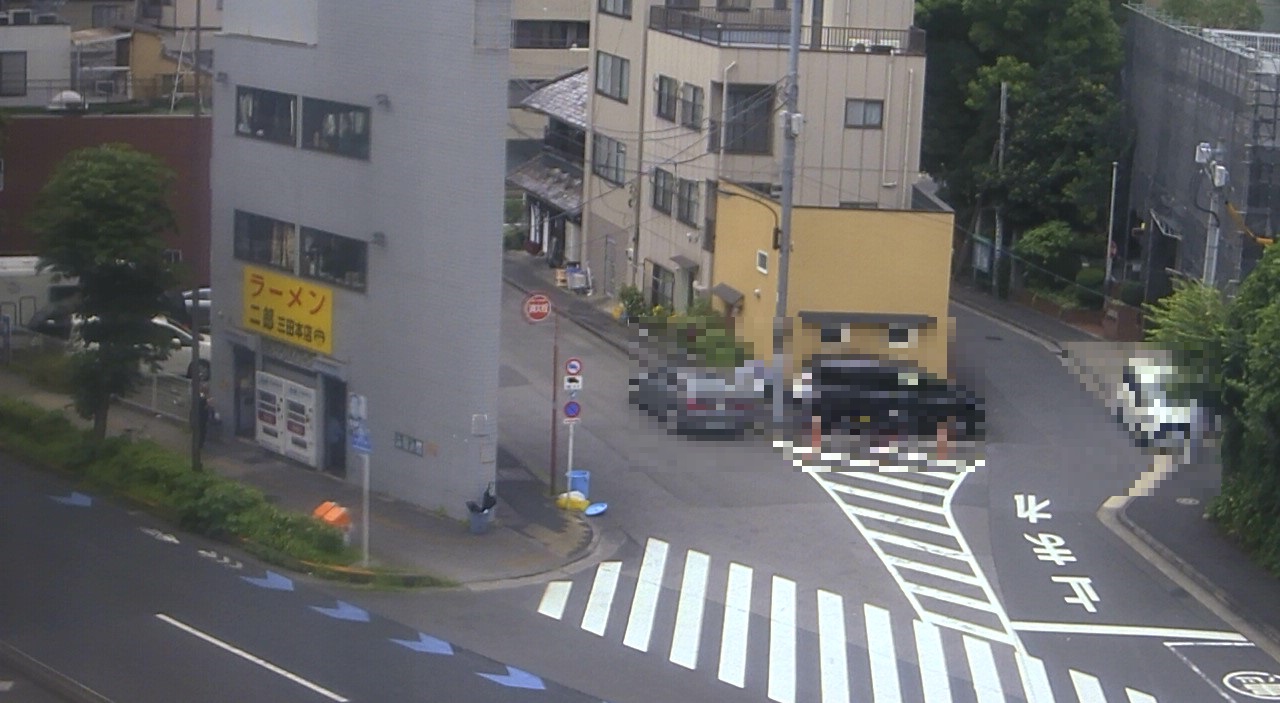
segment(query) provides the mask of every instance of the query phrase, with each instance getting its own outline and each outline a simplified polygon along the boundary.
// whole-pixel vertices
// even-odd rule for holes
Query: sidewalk
[[[545,485],[524,468],[516,466],[510,455],[499,448],[495,521],[487,535],[471,535],[468,524],[374,492],[371,497],[370,522],[370,566],[407,576],[405,583],[415,583],[415,577],[432,576],[472,588],[555,571],[592,555],[599,536],[583,516],[558,510],[547,495]],[[224,436],[207,440],[203,454],[204,468],[262,490],[272,502],[285,509],[308,514],[320,503],[331,500],[350,508],[358,529],[362,495],[359,483],[349,483],[275,455],[245,439]],[[111,408],[108,432],[113,435],[128,434],[153,441],[178,453],[190,452],[190,435],[184,425],[119,403]],[[16,373],[0,366],[0,395],[20,398],[49,410],[63,410],[74,419],[68,397],[37,389]],[[361,542],[357,532],[351,542],[358,548]]]
[[[1148,560],[1161,560],[1191,583],[1182,585],[1188,590],[1197,589],[1229,611],[1241,623],[1255,632],[1246,634],[1275,658],[1280,648],[1280,581],[1253,563],[1241,549],[1203,516],[1206,503],[1218,494],[1222,472],[1214,449],[1205,449],[1158,484],[1148,495],[1126,498],[1120,507],[1104,507],[1102,512],[1113,513],[1118,527],[1128,531],[1152,552]],[[959,285],[952,285],[952,301],[1013,326],[1054,345],[1088,389],[1105,400],[1116,382],[1114,378],[1133,344],[1100,340],[1095,335],[1033,310]]]

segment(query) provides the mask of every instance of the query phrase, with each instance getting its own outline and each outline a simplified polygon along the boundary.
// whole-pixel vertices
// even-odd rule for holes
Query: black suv
[[[910,365],[874,357],[836,356],[815,356],[806,365],[800,378],[794,382],[790,391],[790,404],[798,427],[805,427],[813,416],[821,419],[824,434],[848,432],[868,432],[932,438],[941,423],[950,422],[954,439],[979,440],[985,435],[985,409],[982,400],[967,390]]]

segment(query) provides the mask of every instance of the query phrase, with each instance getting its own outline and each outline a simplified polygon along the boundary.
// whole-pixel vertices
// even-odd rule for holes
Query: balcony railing
[[[727,12],[708,9],[695,11],[655,6],[650,11],[649,28],[714,46],[748,48],[785,48],[790,44],[789,13],[785,10],[761,10]],[[819,27],[816,33],[813,26],[801,26],[800,46],[808,50],[925,55],[925,32],[915,26],[905,30],[846,27]]]

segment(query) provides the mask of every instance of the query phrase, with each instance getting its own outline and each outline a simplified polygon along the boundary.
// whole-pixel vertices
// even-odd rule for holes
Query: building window
[[[845,126],[849,128],[880,129],[883,123],[883,100],[846,99]]]
[[[600,12],[607,14],[630,19],[632,15],[632,0],[599,0],[598,8]]]
[[[676,180],[672,173],[661,169],[655,169],[653,175],[653,191],[652,202],[654,209],[669,215],[672,211],[676,187]]]
[[[272,91],[240,86],[237,90],[237,113],[236,130],[238,134],[262,139],[296,147],[297,100],[295,96]]]
[[[689,9],[696,10],[700,8],[700,0],[666,0],[665,3],[666,7],[680,9]]]
[[[304,97],[302,122],[303,136],[302,148],[322,151],[362,159],[370,159],[370,109],[359,106]]]
[[[624,184],[626,171],[626,145],[621,142],[596,133],[593,140],[593,153],[592,164],[594,173],[604,179],[619,185]]]
[[[0,97],[18,97],[27,95],[27,52],[21,51],[0,51]]]
[[[652,271],[651,273],[650,302],[656,306],[660,305],[668,310],[673,309],[674,300],[675,278],[674,272],[656,264],[651,264]]]
[[[704,103],[704,89],[699,86],[687,83],[682,86],[680,96],[680,120],[682,125],[697,130],[701,130],[702,126]]]
[[[262,264],[294,272],[297,254],[296,229],[293,224],[254,214],[237,210],[235,214],[234,229],[234,255],[237,259]]]
[[[761,250],[757,250],[756,255],[756,267],[759,272],[764,274],[768,273],[769,256],[768,252]]]
[[[171,265],[180,264],[183,260],[182,250],[178,249],[167,248],[163,250],[162,257],[164,262]]]
[[[303,265],[301,273],[308,277],[361,291],[366,290],[367,264],[367,243],[362,241],[303,226],[301,230],[302,236]]]
[[[629,95],[629,60],[604,52],[597,52],[596,73],[596,92],[623,102],[627,102]]]
[[[677,104],[679,84],[676,79],[662,75],[658,76],[657,95],[655,110],[658,117],[674,122],[677,118]]]
[[[96,28],[113,26],[115,24],[123,20],[123,8],[116,5],[96,4],[92,6],[92,27]]]
[[[689,179],[679,179],[677,191],[677,219],[681,222],[696,228],[700,226],[699,217],[699,208],[700,194],[698,181]]]
[[[581,21],[549,20],[513,20],[512,49],[567,49],[573,47],[587,47],[589,43],[589,23]]]
[[[888,328],[888,347],[897,349],[915,347],[917,331],[915,328],[903,325],[893,325]]]
[[[724,11],[746,11],[751,9],[751,0],[716,0],[716,9]]]
[[[772,152],[774,87],[770,85],[730,85],[727,92],[725,152],[733,153],[767,154]]]

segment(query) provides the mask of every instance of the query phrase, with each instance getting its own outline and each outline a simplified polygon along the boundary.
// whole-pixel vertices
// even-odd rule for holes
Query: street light
[[[1210,203],[1208,210],[1209,217],[1207,228],[1206,252],[1202,280],[1208,286],[1215,286],[1218,254],[1220,239],[1220,225],[1217,213],[1218,203],[1221,191],[1229,182],[1229,173],[1226,167],[1218,163],[1219,151],[1208,142],[1201,142],[1196,146],[1195,159],[1204,174],[1210,177],[1212,187]]]

